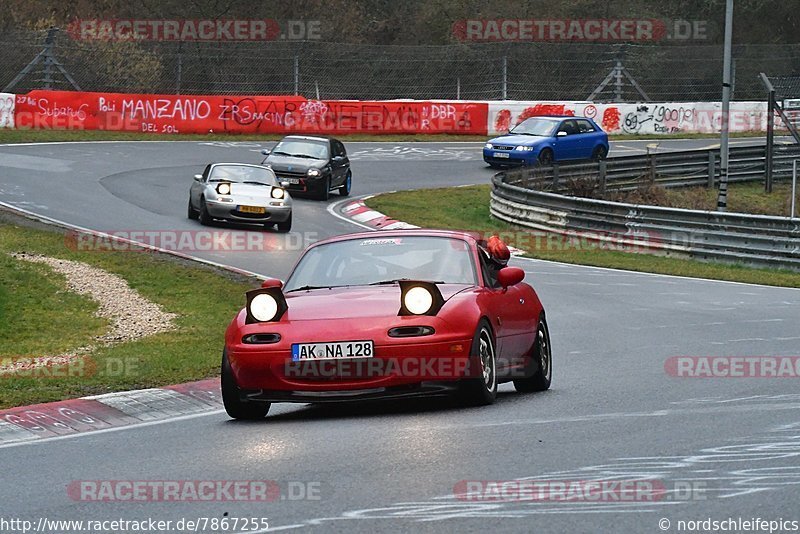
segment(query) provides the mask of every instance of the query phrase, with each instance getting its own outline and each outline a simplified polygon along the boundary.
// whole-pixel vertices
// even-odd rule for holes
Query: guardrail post
[[[654,153],[649,155],[649,180],[651,184],[655,183],[657,173],[656,172],[656,154]]]
[[[716,169],[716,156],[713,150],[710,150],[708,154],[708,178],[707,187],[710,189],[714,188]]]
[[[600,193],[603,198],[605,197],[606,189],[607,164],[606,160],[602,159],[598,161],[598,172]]]
[[[552,167],[553,171],[553,175],[552,190],[554,193],[557,189],[559,180],[559,165],[558,163],[554,163]]]
[[[793,220],[795,216],[796,191],[797,183],[797,177],[798,161],[796,158],[793,162],[792,181],[792,190],[791,206],[790,216]]]
[[[767,120],[767,138],[765,148],[765,192],[771,193],[773,188],[773,176],[774,132],[774,124],[775,106],[776,102],[774,89],[768,93]]]

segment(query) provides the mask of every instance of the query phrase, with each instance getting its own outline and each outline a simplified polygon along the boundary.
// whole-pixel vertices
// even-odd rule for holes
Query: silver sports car
[[[202,174],[195,175],[190,190],[188,206],[188,218],[199,219],[201,224],[208,225],[215,219],[247,223],[263,224],[268,227],[276,225],[279,232],[287,232],[291,230],[292,222],[292,200],[286,189],[287,184],[279,183],[273,171],[266,167],[258,165],[231,163],[214,163],[207,166]]]

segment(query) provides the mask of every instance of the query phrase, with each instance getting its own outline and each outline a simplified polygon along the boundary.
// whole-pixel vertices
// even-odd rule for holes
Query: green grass
[[[512,226],[492,218],[489,212],[489,185],[400,192],[379,195],[365,201],[369,206],[396,219],[424,227],[477,231],[487,234],[498,233],[509,244],[525,250],[530,257],[563,262],[662,274],[734,281],[779,286],[800,287],[800,273],[780,270],[756,269],[739,266],[702,262],[686,259],[604,249],[584,241],[566,241],[558,237],[537,235],[531,231]],[[435,198],[435,209],[431,209],[431,198]]]
[[[47,266],[12,258],[3,245],[3,252],[0,256],[0,269],[3,273],[0,285],[0,357],[44,355],[57,355],[85,344],[95,336],[104,333],[108,325],[105,320],[94,316],[97,306],[93,300],[67,290],[64,277],[54,272]],[[42,336],[44,331],[52,331],[58,335]],[[50,309],[53,313],[42,313]],[[5,236],[0,229],[0,235]]]
[[[218,373],[225,328],[235,313],[244,303],[244,292],[257,286],[256,282],[225,272],[198,266],[160,255],[143,252],[92,252],[71,250],[66,244],[64,234],[0,223],[0,319],[0,358],[54,356],[65,351],[93,343],[93,337],[106,331],[105,321],[94,316],[95,302],[66,290],[64,278],[44,265],[15,260],[7,254],[22,251],[84,262],[121,276],[143,296],[161,305],[166,311],[178,314],[177,330],[110,347],[100,347],[90,355],[97,372],[91,376],[45,377],[17,376],[0,378],[0,408],[122,390],[160,386],[211,377]],[[125,373],[107,373],[108,368],[127,367]]]
[[[791,183],[773,183],[773,193],[764,193],[764,184],[759,182],[733,184],[729,184],[728,203],[728,211],[755,214],[785,216],[790,216],[791,188]],[[666,190],[666,201],[658,204],[690,209],[716,210],[718,192],[715,188],[693,187],[690,188],[675,188]],[[800,206],[800,202],[796,203]]]
[[[14,143],[115,140],[120,141],[224,141],[228,142],[239,141],[276,141],[284,136],[279,134],[159,134],[136,132],[121,132],[78,130],[32,129],[0,129],[0,143]],[[430,135],[426,134],[355,134],[336,136],[345,142],[368,141],[380,142],[447,141],[485,141],[488,136],[444,134]],[[610,135],[611,140],[631,140],[664,139],[664,136],[629,134]],[[719,134],[697,134],[679,133],[669,135],[668,138],[687,139],[712,139],[719,138]],[[731,134],[731,137],[743,137],[764,136],[762,132],[748,132],[737,134]]]

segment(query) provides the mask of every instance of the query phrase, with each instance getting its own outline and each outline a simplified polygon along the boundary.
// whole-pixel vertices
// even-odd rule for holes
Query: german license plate
[[[298,178],[280,178],[280,181],[286,182],[293,185],[296,185],[300,183],[300,179]]]
[[[510,154],[509,153],[499,152],[495,152],[494,155],[494,157],[499,158],[510,158]]]
[[[252,206],[246,206],[242,205],[244,206],[239,206],[239,211],[245,213],[262,214],[266,211],[264,207]]]
[[[374,357],[374,352],[373,341],[347,341],[345,342],[311,343],[304,343],[292,344],[292,361],[324,360],[339,359],[370,358]]]

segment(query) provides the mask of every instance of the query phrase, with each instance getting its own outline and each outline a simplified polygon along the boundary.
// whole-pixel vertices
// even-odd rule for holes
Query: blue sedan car
[[[591,119],[583,117],[573,117],[536,116],[526,119],[510,130],[508,134],[489,140],[483,150],[483,158],[491,167],[502,167],[516,165],[549,165],[557,161],[589,159],[604,159],[609,153],[608,135]]]

